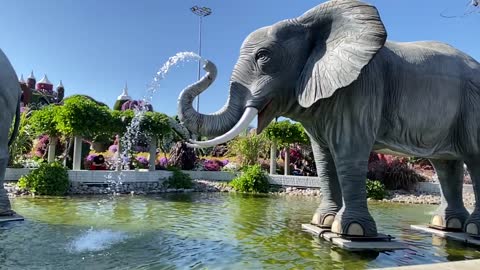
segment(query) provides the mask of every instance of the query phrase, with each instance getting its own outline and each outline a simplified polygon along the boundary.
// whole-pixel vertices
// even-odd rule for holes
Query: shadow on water
[[[0,228],[0,265],[12,269],[30,269],[41,266],[64,269],[113,268],[117,267],[147,269],[309,269],[359,269],[430,263],[435,262],[480,258],[480,252],[473,248],[464,246],[460,243],[438,239],[410,230],[408,225],[428,222],[430,212],[436,207],[370,203],[370,209],[382,233],[390,234],[409,245],[409,249],[395,252],[383,252],[355,253],[342,250],[301,230],[301,224],[309,221],[319,201],[318,197],[306,197],[210,193],[176,193],[147,196],[86,197],[52,198],[17,198],[12,201],[14,209],[26,218],[26,222],[12,223]]]

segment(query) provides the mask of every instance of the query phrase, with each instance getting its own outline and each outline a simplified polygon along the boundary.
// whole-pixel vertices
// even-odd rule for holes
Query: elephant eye
[[[260,61],[265,62],[269,60],[270,58],[270,52],[267,50],[262,50],[258,51],[255,57],[256,61]]]

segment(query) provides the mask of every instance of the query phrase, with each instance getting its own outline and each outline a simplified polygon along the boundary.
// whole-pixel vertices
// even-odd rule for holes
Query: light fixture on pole
[[[190,9],[195,15],[199,16],[199,40],[198,55],[201,56],[202,42],[202,18],[208,16],[212,13],[211,9],[207,7],[203,7],[195,6],[190,8]],[[201,79],[200,78],[201,62],[199,59],[198,65],[197,80]],[[198,94],[197,99],[197,106],[196,110],[199,111],[200,96]]]

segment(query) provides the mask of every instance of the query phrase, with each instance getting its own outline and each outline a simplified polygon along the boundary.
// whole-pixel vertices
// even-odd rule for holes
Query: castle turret
[[[35,89],[36,81],[35,77],[33,73],[33,70],[32,70],[30,75],[27,79],[27,84],[28,88],[33,89]]]
[[[117,100],[114,105],[114,110],[121,110],[122,105],[126,102],[133,99],[128,95],[128,86],[126,82],[123,90],[121,94],[117,97]]]
[[[26,84],[25,80],[24,79],[23,74],[21,74],[21,76],[19,80],[19,82],[22,86],[22,84]]]
[[[48,79],[47,75],[45,74],[43,78],[36,84],[36,89],[47,93],[53,94],[53,85]]]
[[[56,87],[57,97],[57,102],[59,102],[64,99],[64,94],[65,90],[61,80],[60,81],[60,82],[58,86]]]

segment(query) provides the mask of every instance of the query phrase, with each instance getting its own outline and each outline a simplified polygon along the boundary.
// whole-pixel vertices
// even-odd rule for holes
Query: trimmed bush
[[[381,181],[375,180],[370,180],[368,178],[366,184],[367,198],[369,198],[377,200],[381,200],[385,198],[386,194],[385,185],[380,182]]]
[[[69,186],[68,174],[66,168],[60,164],[55,162],[50,164],[42,163],[39,168],[35,169],[26,176],[22,176],[19,180],[18,186],[21,188],[26,189],[35,194],[40,195],[62,196],[66,194],[68,190]]]
[[[265,173],[258,164],[252,166],[248,166],[243,170],[242,174],[231,181],[230,184],[236,191],[243,192],[267,193],[269,189],[269,182],[267,177]]]
[[[173,173],[173,175],[166,180],[164,184],[167,188],[184,189],[189,189],[193,188],[193,182],[190,176],[191,175],[189,175],[174,167],[171,167],[167,169]]]

